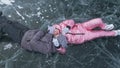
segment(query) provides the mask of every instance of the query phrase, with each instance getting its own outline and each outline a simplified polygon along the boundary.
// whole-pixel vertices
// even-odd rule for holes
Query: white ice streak
[[[4,50],[11,49],[13,45],[10,43],[4,46]]]
[[[16,12],[20,17],[21,15],[21,17],[24,21],[25,19],[17,10]]]
[[[0,4],[12,5],[12,3],[16,2],[13,0],[0,0]]]
[[[18,12],[14,6],[12,6],[13,8],[20,17],[24,20],[26,19]]]
[[[20,9],[22,9],[24,7],[18,6],[16,6]]]

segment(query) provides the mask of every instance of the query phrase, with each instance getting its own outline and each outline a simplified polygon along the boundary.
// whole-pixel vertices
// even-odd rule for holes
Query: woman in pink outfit
[[[95,18],[97,19],[93,19],[83,23],[75,23],[74,20],[66,20],[62,22],[59,24],[52,25],[54,26],[54,27],[60,30],[60,32],[64,34],[65,37],[66,35],[66,37],[68,41],[68,43],[76,44],[80,44],[93,39],[101,37],[110,36],[116,36],[119,31],[120,33],[120,30],[111,30],[115,27],[114,26],[113,24],[108,25],[103,22],[101,18]],[[70,29],[65,33],[64,33],[64,29],[68,27]],[[93,29],[97,28],[96,27],[102,28],[99,30],[93,30]]]
[[[113,24],[109,24],[109,25],[104,23],[101,18],[95,18],[97,19],[93,19],[86,22],[80,23],[75,23],[74,20],[66,20],[60,23],[61,24],[56,24],[52,26],[54,29],[55,30],[47,29],[51,31],[51,34],[53,31],[53,35],[56,37],[56,40],[57,40],[57,38],[59,39],[60,37],[58,38],[57,36],[62,35],[66,37],[67,42],[64,42],[65,37],[64,40],[62,37],[61,39],[63,40],[60,40],[56,41],[53,40],[53,42],[56,46],[60,46],[59,41],[63,41],[62,42],[64,45],[65,43],[65,47],[67,43],[74,44],[81,44],[87,41],[89,41],[97,38],[111,36],[115,36],[120,35],[120,30],[111,30],[115,27],[114,26]],[[64,46],[62,46],[58,48],[58,50],[61,54],[65,54],[66,50],[66,48],[64,48]],[[101,28],[98,30],[92,30],[95,29],[97,27]]]

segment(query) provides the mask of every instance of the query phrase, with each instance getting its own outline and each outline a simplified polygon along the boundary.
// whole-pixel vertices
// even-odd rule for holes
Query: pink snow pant
[[[91,30],[97,27],[100,27],[101,29],[105,29],[103,28],[107,25],[104,23],[103,22],[101,18],[95,18],[97,19],[93,19],[83,23],[82,24],[83,27],[86,31],[85,35],[83,35],[83,37],[84,41],[88,41],[96,38],[108,36],[115,36],[115,32],[113,31],[97,30]]]

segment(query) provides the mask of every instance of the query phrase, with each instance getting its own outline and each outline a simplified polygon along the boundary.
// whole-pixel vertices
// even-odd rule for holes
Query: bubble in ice
[[[68,7],[71,5],[67,4]]]
[[[38,7],[37,10],[40,10],[40,7]]]
[[[41,12],[37,12],[37,14],[38,16],[42,14]]]
[[[45,16],[48,17],[50,16]]]
[[[38,21],[35,23],[40,23]]]
[[[44,19],[44,17],[41,18]]]
[[[48,6],[51,7],[51,5]]]
[[[47,10],[43,10],[46,12],[47,12]]]
[[[8,15],[8,17],[13,17],[10,15]]]

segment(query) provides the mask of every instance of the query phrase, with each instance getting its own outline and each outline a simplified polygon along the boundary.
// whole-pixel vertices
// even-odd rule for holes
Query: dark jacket
[[[52,34],[46,33],[40,30],[36,29],[37,30],[28,30],[24,35],[21,42],[21,46],[25,49],[29,50],[30,51],[41,52],[39,53],[47,54],[56,52],[56,48],[54,46],[52,42],[52,37],[53,39]]]

